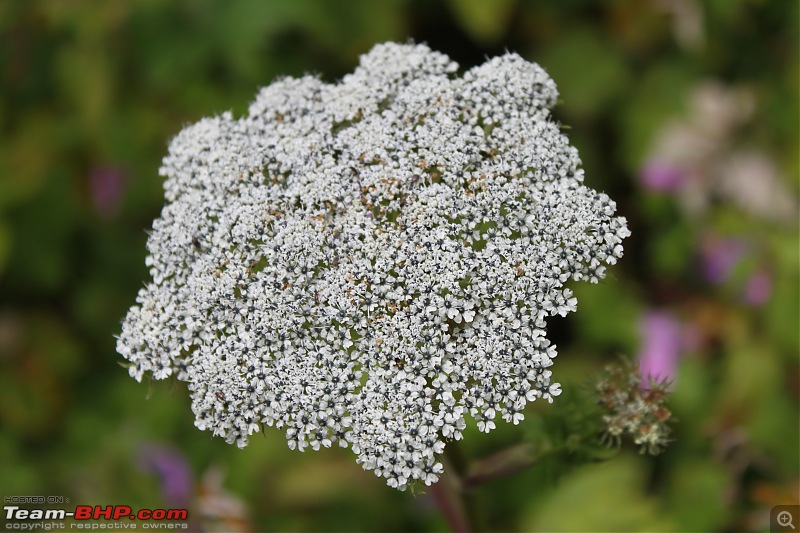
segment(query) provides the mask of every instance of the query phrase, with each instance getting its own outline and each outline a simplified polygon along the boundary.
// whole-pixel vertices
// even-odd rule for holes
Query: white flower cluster
[[[337,84],[326,84],[314,77],[281,80],[261,90],[246,116],[236,120],[228,113],[187,127],[173,140],[163,166],[167,203],[149,238],[147,264],[154,279],[140,293],[123,324],[117,350],[130,362],[130,374],[139,381],[147,373],[160,380],[174,374],[189,385],[197,425],[243,447],[262,424],[284,428],[291,449],[351,446],[359,463],[401,490],[416,479],[431,485],[443,470],[438,459],[447,441],[461,439],[468,414],[485,433],[494,428],[497,417],[518,424],[527,402],[560,394],[549,369],[557,352],[545,336],[545,317],[575,311],[577,301],[563,284],[569,279],[597,281],[622,254],[621,240],[629,234],[609,197],[583,186],[578,154],[548,115],[558,96],[554,83],[541,68],[511,53],[457,76],[457,64],[424,46],[386,43],[363,55],[359,67]]]

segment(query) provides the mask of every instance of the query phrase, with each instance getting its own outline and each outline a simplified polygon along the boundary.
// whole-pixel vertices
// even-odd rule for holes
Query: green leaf
[[[566,476],[556,489],[526,513],[521,520],[520,529],[526,531],[672,531],[676,527],[666,518],[653,498],[647,496],[645,489],[646,462],[634,457],[622,456],[617,459],[598,465],[587,466]]]
[[[725,524],[727,516],[727,507],[724,497],[724,492],[732,481],[730,473],[720,464],[701,460],[696,458],[688,459],[672,468],[669,493],[671,512],[682,531],[713,531],[720,530]]]
[[[462,28],[475,40],[486,44],[498,42],[502,37],[508,25],[516,5],[516,0],[496,0],[492,1],[480,0],[449,0],[449,6]]]
[[[638,322],[642,312],[642,306],[635,292],[629,287],[611,280],[605,280],[598,284],[578,283],[573,286],[574,294],[578,301],[578,310],[572,319],[576,322],[580,342],[597,350],[611,350],[629,354],[634,353],[639,343]]]
[[[606,36],[601,36],[595,29],[580,28],[569,32],[547,48],[543,55],[539,60],[557,84],[565,111],[575,118],[595,115],[626,88],[630,79],[628,68],[619,51]]]
[[[658,132],[674,117],[679,117],[686,107],[689,89],[694,80],[691,66],[681,61],[657,62],[647,70],[628,94],[628,101],[623,110],[620,130],[622,145],[620,152],[626,167],[632,172],[637,172],[643,163]]]

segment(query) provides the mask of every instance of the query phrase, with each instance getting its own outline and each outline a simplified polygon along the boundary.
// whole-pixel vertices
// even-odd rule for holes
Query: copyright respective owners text
[[[174,509],[150,508],[136,509],[128,505],[90,505],[83,502],[74,502],[70,497],[55,495],[15,495],[4,497],[2,514],[3,518],[3,531],[101,530],[189,530],[188,509]]]
[[[770,532],[777,532],[798,531],[798,517],[800,517],[800,505],[781,505],[772,508],[770,514]]]

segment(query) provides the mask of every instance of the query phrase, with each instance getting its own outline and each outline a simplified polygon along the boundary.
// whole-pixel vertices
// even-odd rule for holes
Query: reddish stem
[[[472,530],[461,493],[461,483],[452,472],[441,476],[440,480],[431,486],[430,493],[440,511],[449,525],[453,533],[470,533]]]

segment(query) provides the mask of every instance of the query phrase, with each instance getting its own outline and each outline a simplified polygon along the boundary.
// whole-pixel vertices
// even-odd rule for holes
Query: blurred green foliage
[[[647,339],[641,320],[656,310],[674,317],[684,332],[674,374],[675,441],[659,458],[642,458],[631,449],[602,464],[573,468],[543,463],[474,490],[484,529],[500,531],[766,530],[770,507],[800,500],[798,314],[798,2],[757,0],[572,0],[566,1],[480,0],[275,0],[30,0],[0,2],[0,447],[2,496],[63,494],[74,503],[166,506],[158,477],[140,466],[143,444],[167,445],[186,457],[193,480],[194,507],[221,490],[207,475],[219,468],[229,497],[242,503],[254,531],[438,531],[447,525],[428,495],[399,494],[356,466],[349,451],[289,452],[280,431],[270,430],[242,451],[193,428],[187,395],[180,385],[152,384],[136,384],[119,365],[112,338],[147,273],[144,263],[146,232],[163,203],[157,171],[168,141],[185,124],[229,109],[241,114],[258,88],[279,77],[314,72],[331,81],[353,69],[359,55],[381,40],[424,41],[469,68],[507,49],[542,64],[557,82],[563,99],[556,113],[583,157],[589,186],[609,192],[634,231],[622,260],[601,285],[576,284],[579,312],[549,324],[560,351],[554,372],[567,390],[592,378],[611,357],[640,354]],[[717,143],[700,162],[674,155],[697,189],[652,186],[645,178],[665,132],[694,118],[697,89],[710,81],[729,90],[746,90],[754,108],[752,114],[688,144]],[[548,438],[548,406],[535,405],[521,427],[503,425],[488,437],[470,429],[462,449],[467,458],[483,457],[527,438]],[[708,240],[734,239],[746,249],[722,279],[706,276]],[[747,173],[743,194],[720,168],[742,153],[768,163],[768,171]],[[788,218],[754,204],[759,194],[776,203],[789,197]],[[685,206],[698,198],[705,200],[700,209]]]

